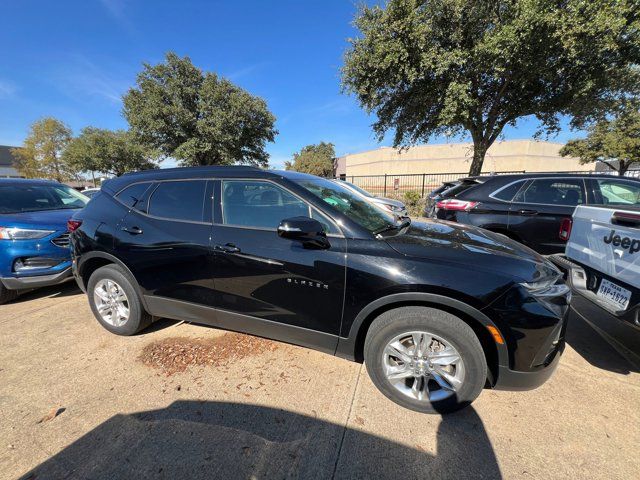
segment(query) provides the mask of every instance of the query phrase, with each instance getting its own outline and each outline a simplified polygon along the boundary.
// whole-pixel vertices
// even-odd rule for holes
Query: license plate
[[[617,310],[625,310],[629,303],[631,295],[630,291],[616,284],[605,279],[602,279],[597,294],[601,298],[610,304],[616,307]]]

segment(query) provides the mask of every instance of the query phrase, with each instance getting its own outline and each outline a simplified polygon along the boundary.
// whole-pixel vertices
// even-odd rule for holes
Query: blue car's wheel
[[[0,305],[8,302],[12,300],[17,297],[18,293],[17,291],[7,289],[0,281]]]

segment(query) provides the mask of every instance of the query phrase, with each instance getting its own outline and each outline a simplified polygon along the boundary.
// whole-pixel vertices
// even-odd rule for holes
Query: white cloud
[[[6,81],[0,80],[0,98],[8,98],[13,96],[16,91],[16,87],[11,83]]]

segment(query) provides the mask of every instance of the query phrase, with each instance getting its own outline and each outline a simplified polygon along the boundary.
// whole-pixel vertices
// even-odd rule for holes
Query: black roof
[[[106,181],[101,188],[114,194],[127,185],[133,183],[149,181],[181,179],[212,178],[220,176],[231,178],[235,177],[240,178],[247,176],[253,178],[267,178],[284,177],[293,179],[314,176],[297,172],[278,170],[267,170],[249,166],[201,166],[197,167],[179,167],[175,168],[147,170],[129,173],[123,175]]]
[[[475,178],[478,179],[486,179],[485,181],[498,179],[503,180],[508,180],[512,181],[521,179],[544,178],[567,178],[578,177],[601,178],[610,178],[613,176],[617,177],[617,174],[613,175],[604,173],[591,173],[588,171],[583,172],[575,172],[565,173],[561,172],[545,173],[534,173],[536,172],[519,174],[504,174],[488,175]],[[626,179],[638,180],[636,177],[622,177]]]
[[[11,152],[11,150],[18,147],[0,145],[0,167],[12,167],[15,160],[15,158]]]
[[[60,183],[54,180],[40,179],[11,178],[0,178],[0,185],[29,185],[27,184],[36,185],[60,185]]]

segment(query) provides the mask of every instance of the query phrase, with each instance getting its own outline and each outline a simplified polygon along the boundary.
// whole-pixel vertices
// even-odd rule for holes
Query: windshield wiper
[[[410,225],[411,223],[411,219],[406,219],[405,221],[399,224],[388,224],[381,228],[373,232],[374,236],[388,231],[394,231],[402,229]]]

